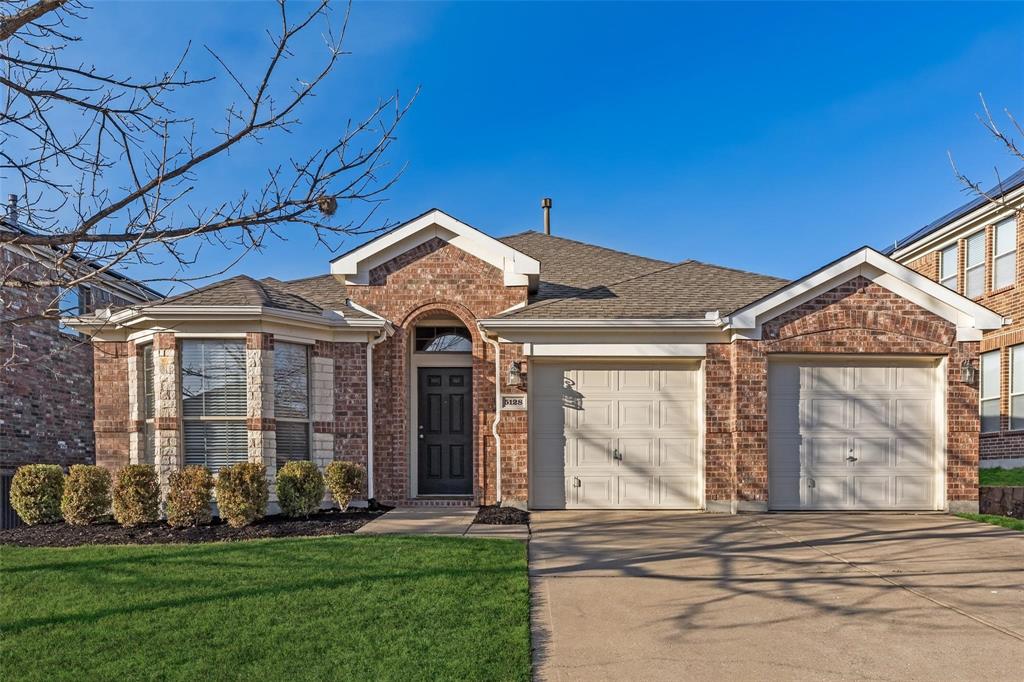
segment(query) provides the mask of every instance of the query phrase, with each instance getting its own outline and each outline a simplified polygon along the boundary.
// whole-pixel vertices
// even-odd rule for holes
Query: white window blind
[[[981,375],[980,398],[981,432],[992,432],[1000,430],[1000,350],[989,352],[981,355]]]
[[[205,465],[215,472],[225,465],[247,460],[246,383],[245,347],[242,342],[218,340],[186,340],[181,343],[181,386],[185,463]]]
[[[1016,269],[1017,232],[1015,218],[1010,218],[997,224],[994,230],[993,259],[993,288],[1000,289],[1011,285],[1015,283]]]
[[[940,276],[940,283],[952,290],[958,291],[958,246],[955,244],[941,251]]]
[[[985,293],[985,231],[980,231],[967,238],[966,245],[965,290],[965,295],[970,298],[977,298]]]
[[[289,461],[310,459],[310,390],[308,349],[305,345],[277,342],[274,349],[274,402],[277,427],[276,440],[278,469]]]
[[[1017,345],[1010,348],[1011,359],[1010,372],[1010,430],[1024,430],[1024,345]]]

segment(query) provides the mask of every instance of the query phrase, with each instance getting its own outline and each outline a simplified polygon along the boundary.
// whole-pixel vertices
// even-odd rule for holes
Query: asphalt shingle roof
[[[541,301],[501,316],[507,319],[703,319],[706,312],[717,311],[726,315],[788,284],[787,280],[689,260],[678,264],[666,266],[652,272],[607,285],[600,285],[570,297]]]
[[[532,231],[528,231],[498,239],[503,243],[541,262],[540,286],[530,302],[572,296],[599,285],[623,280],[667,266],[668,262],[635,255],[573,240]]]

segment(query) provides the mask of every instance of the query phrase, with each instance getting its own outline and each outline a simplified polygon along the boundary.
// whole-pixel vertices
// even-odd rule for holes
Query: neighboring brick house
[[[1019,248],[1024,234],[1024,173],[1022,169],[982,197],[962,206],[898,241],[886,252],[894,259],[1004,316],[1007,323],[1000,329],[986,332],[981,342],[981,378],[979,411],[981,415],[980,457],[982,466],[1024,466],[1024,249]]]
[[[97,462],[112,467],[129,462],[153,462],[163,478],[182,465],[260,461],[270,474],[291,458],[357,461],[371,470],[365,496],[390,503],[428,505],[518,504],[538,508],[765,510],[977,510],[977,352],[983,332],[1001,327],[1001,316],[866,247],[793,282],[693,261],[672,264],[534,232],[495,239],[434,209],[331,261],[329,274],[290,282],[239,276],[158,303],[68,321],[95,340],[97,348]]]
[[[59,289],[5,286],[0,291],[3,312],[0,318],[0,475],[10,474],[19,466],[30,463],[54,463],[66,468],[77,463],[94,462],[93,349],[87,338],[52,319],[38,319],[60,294]],[[118,307],[161,298],[158,293],[127,278],[111,273],[94,279],[65,293],[59,304],[63,311],[77,310],[84,313],[110,306]],[[9,273],[25,282],[52,280],[52,251],[5,244],[0,249],[0,272]],[[0,231],[24,231],[6,216],[0,223]]]

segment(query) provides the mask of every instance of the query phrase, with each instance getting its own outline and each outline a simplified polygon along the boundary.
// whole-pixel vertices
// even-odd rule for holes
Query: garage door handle
[[[623,458],[622,453],[617,449],[616,448],[613,452],[613,459],[620,460],[624,459]]]
[[[849,456],[845,459],[850,462],[854,462],[858,460],[858,458],[852,455]]]

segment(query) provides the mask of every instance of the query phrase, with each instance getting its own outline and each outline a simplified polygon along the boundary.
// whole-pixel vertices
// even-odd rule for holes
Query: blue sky
[[[966,200],[951,173],[946,150],[969,172],[991,181],[995,165],[1008,175],[1016,167],[975,121],[980,91],[994,108],[1008,107],[1024,118],[1024,6],[1015,4],[867,4],[357,3],[353,10],[348,56],[303,115],[307,123],[298,133],[238,153],[202,177],[201,195],[211,199],[260,178],[266,161],[335,136],[348,117],[358,115],[382,96],[422,89],[388,158],[407,169],[381,215],[399,221],[436,206],[496,236],[540,227],[539,198],[553,196],[553,233],[667,260],[695,259],[788,277],[801,275],[863,244],[884,246]],[[229,62],[245,70],[269,49],[261,32],[274,21],[274,6],[260,2],[95,2],[78,48],[101,67],[130,64],[138,75],[163,68],[188,39],[217,46]],[[290,278],[325,273],[331,254],[300,234],[251,256],[231,272]],[[224,78],[188,102],[208,119],[233,95]],[[226,256],[207,250],[197,267],[210,271],[226,260]],[[311,43],[292,60],[297,69],[314,62],[316,45]],[[195,74],[215,73],[214,65],[198,50],[192,67]]]

